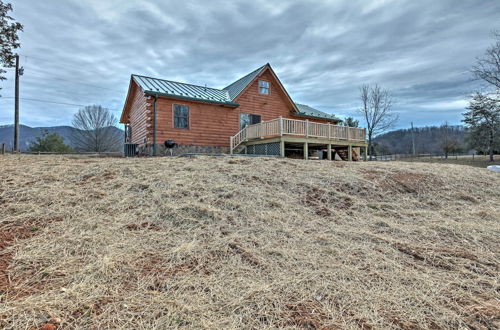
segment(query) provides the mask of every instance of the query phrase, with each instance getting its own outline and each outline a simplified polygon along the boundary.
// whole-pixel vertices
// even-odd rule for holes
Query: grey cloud
[[[22,79],[22,97],[78,104],[101,104],[116,111],[118,117],[124,101],[131,72],[215,87],[222,87],[261,65],[270,62],[294,99],[338,115],[355,115],[358,105],[358,87],[364,83],[377,83],[392,90],[398,101],[396,108],[401,117],[400,126],[405,126],[411,121],[421,124],[459,123],[464,108],[449,109],[480,85],[471,79],[467,71],[475,60],[492,41],[489,37],[490,30],[499,29],[500,3],[496,1],[408,1],[295,1],[291,2],[247,1],[148,1],[132,0],[42,1],[32,2],[13,0],[14,16],[25,24],[21,53],[29,56],[21,59],[27,73]],[[68,124],[77,107],[21,101],[21,122],[31,125],[53,125]],[[12,122],[13,99],[0,99],[0,125]],[[2,96],[12,95],[13,79],[2,83]]]

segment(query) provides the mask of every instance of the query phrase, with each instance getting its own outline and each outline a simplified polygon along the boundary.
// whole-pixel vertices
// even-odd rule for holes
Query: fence
[[[417,161],[422,160],[431,160],[435,159],[436,160],[440,159],[444,160],[446,159],[453,160],[458,160],[462,157],[469,157],[473,162],[479,155],[466,153],[448,154],[447,158],[446,155],[442,153],[427,153],[425,154],[395,154],[377,155],[373,155],[372,158],[373,161],[386,161],[409,160],[409,161],[413,160]]]

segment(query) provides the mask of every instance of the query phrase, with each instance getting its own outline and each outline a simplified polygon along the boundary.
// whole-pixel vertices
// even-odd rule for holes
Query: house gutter
[[[157,103],[158,95],[155,95],[153,106],[153,156],[156,156],[157,149],[156,144],[156,138],[157,136],[156,127]]]

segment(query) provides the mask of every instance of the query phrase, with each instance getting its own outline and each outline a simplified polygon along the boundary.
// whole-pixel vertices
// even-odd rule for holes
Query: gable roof
[[[255,70],[226,87],[225,86],[224,90],[228,90],[233,101],[237,99],[255,80],[265,72],[269,72],[277,83],[278,87],[283,93],[286,100],[295,112],[299,112],[297,107],[277,76],[269,63]]]
[[[274,72],[269,63],[267,63],[224,88],[220,89],[178,82],[134,74],[131,75],[131,83],[129,86],[129,90],[122,114],[122,120],[124,120],[126,106],[129,99],[133,81],[148,95],[169,97],[211,103],[236,107],[240,105],[234,101],[255,79],[268,70],[277,82],[285,97],[293,109],[297,114],[302,115],[297,104],[293,101],[279,79]],[[319,112],[324,115],[316,116],[318,118],[328,118],[328,114],[312,109]],[[310,118],[315,116],[309,115]],[[337,118],[329,118],[337,120]]]
[[[315,118],[328,119],[332,120],[343,121],[342,120],[334,116],[311,107],[307,105],[296,103],[295,104],[299,110],[299,112],[295,115],[310,117]]]
[[[233,100],[252,82],[256,77],[260,75],[269,64],[266,64],[234,82],[223,89],[227,91],[231,99],[232,100]]]
[[[138,75],[132,75],[132,79],[143,89],[145,94],[156,95],[200,101],[226,105],[238,106],[238,104],[234,103],[230,97],[228,91],[224,90],[189,84]]]

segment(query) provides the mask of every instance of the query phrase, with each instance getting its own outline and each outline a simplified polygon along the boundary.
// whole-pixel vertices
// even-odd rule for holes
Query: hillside
[[[248,157],[139,158],[131,159],[3,155],[0,161],[0,328],[19,329],[42,326],[48,322],[65,328],[123,328],[134,329],[197,328],[223,329],[232,328],[382,329],[457,328],[491,329],[500,327],[498,279],[500,263],[500,175],[486,170],[466,166],[413,163],[348,163]]]
[[[47,131],[50,133],[58,133],[64,140],[65,144],[75,147],[71,140],[71,136],[75,128],[68,126],[39,127],[31,127],[24,125],[20,125],[19,134],[19,144],[21,151],[27,151],[31,144],[36,138],[42,136],[43,132]],[[5,142],[7,150],[11,150],[13,146],[13,138],[14,130],[13,125],[0,126],[0,145]],[[113,133],[123,137],[124,131],[116,127],[109,127],[115,132]]]
[[[443,154],[443,144],[446,135],[448,140],[457,140],[466,153],[465,138],[467,132],[464,126],[429,126],[427,127],[420,127],[414,128],[415,149],[417,154],[428,153],[439,154]],[[399,129],[377,136],[374,140],[376,150],[378,154],[407,154],[412,153],[412,129]]]

